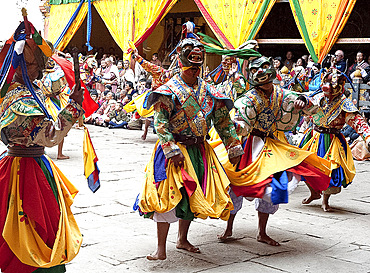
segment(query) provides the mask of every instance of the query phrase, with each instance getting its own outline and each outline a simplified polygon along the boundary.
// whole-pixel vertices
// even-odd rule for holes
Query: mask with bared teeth
[[[199,67],[203,64],[204,60],[204,56],[205,52],[204,47],[199,41],[195,39],[191,39],[187,38],[182,40],[177,48],[177,51],[181,65],[180,65],[182,69],[193,67]]]
[[[249,82],[254,86],[260,86],[271,82],[275,79],[276,75],[276,71],[274,68],[273,63],[273,59],[262,56],[251,61],[248,67],[249,77]]]

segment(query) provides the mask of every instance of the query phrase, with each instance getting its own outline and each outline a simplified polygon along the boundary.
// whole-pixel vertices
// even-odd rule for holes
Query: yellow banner
[[[133,12],[134,0],[113,0],[107,1],[103,0],[98,1],[92,2],[108,29],[113,38],[119,47],[124,51],[131,47],[129,45],[129,40],[133,40]]]
[[[70,3],[72,4],[51,5],[51,9],[50,13],[48,35],[47,40],[51,41],[53,44],[57,41],[63,30],[66,26],[73,14],[76,10],[79,3]],[[58,45],[56,49],[63,51],[72,38],[75,33],[79,28],[83,22],[86,16],[88,8],[88,4],[84,3],[82,6],[80,11],[76,18],[72,23],[66,34],[64,36],[62,40]]]
[[[216,1],[212,0],[195,0],[199,8],[207,22],[219,40],[226,46],[236,48],[241,45],[247,40],[253,39],[256,35],[270,11],[276,0],[263,0],[259,1],[251,0],[220,0]]]
[[[311,54],[315,62],[321,62],[329,52],[339,36],[355,4],[356,0],[312,0],[308,1],[298,0],[291,0],[290,3],[297,26],[310,54]]]

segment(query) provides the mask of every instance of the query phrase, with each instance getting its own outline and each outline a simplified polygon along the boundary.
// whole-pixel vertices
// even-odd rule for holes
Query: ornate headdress
[[[38,103],[45,113],[47,117],[50,117],[44,106],[36,95],[33,89],[32,84],[28,76],[26,64],[23,53],[24,48],[26,44],[32,49],[40,70],[44,68],[48,58],[52,55],[53,50],[47,42],[45,41],[34,27],[32,23],[28,21],[26,11],[23,7],[22,13],[24,20],[18,27],[11,38],[6,43],[0,53],[0,63],[1,67],[0,72],[0,105],[3,100],[13,79],[15,71],[19,66],[21,67],[23,79],[26,85]]]

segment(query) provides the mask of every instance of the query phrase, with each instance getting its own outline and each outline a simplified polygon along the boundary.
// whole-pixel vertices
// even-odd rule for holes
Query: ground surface
[[[82,148],[83,130],[72,129],[65,141],[64,153],[72,158],[68,160],[56,160],[57,147],[47,148],[46,152],[73,183],[79,188],[80,192],[75,199],[73,210],[84,238],[83,244],[79,254],[67,267],[67,273],[138,272],[252,272],[256,273],[299,272],[363,272],[370,273],[370,162],[356,162],[357,174],[353,184],[330,200],[335,212],[325,213],[320,207],[320,201],[315,201],[308,205],[301,205],[301,200],[309,194],[304,183],[299,186],[290,198],[289,204],[282,205],[277,213],[270,217],[268,231],[270,236],[280,242],[282,246],[274,247],[255,241],[257,220],[253,202],[245,201],[244,207],[236,217],[234,228],[235,240],[227,243],[219,243],[216,236],[224,230],[226,223],[221,220],[195,220],[190,227],[189,240],[201,249],[202,253],[194,254],[176,249],[177,224],[171,224],[168,240],[166,261],[148,261],[145,256],[152,252],[156,245],[156,226],[154,222],[140,217],[132,208],[135,199],[141,188],[145,166],[150,157],[157,137],[150,133],[146,142],[139,139],[143,131],[130,131],[123,129],[111,129],[89,126],[90,132],[99,160],[101,187],[94,195],[88,188],[83,173]],[[0,151],[5,148],[1,145]]]

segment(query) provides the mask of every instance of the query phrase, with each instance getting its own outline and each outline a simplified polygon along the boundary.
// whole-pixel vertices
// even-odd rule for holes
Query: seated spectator
[[[348,71],[348,75],[353,79],[355,75],[354,75],[356,70],[360,70],[364,69],[370,65],[365,61],[364,55],[363,53],[359,51],[356,56],[356,60],[354,64],[350,67]]]
[[[305,60],[301,58],[298,58],[297,62],[294,65],[292,70],[294,71],[294,74],[296,74],[300,76],[303,76],[305,74],[305,70],[306,64]]]
[[[332,65],[332,66],[336,67],[338,70],[344,73],[346,72],[347,68],[347,63],[344,58],[344,52],[342,50],[338,50],[335,52],[334,59],[333,57],[331,61]]]
[[[351,143],[359,137],[359,135],[355,130],[350,126],[346,124],[341,130],[342,133],[346,139],[348,143],[349,144],[353,144]]]
[[[293,59],[293,55],[292,51],[288,51],[286,54],[286,58],[284,62],[284,66],[288,68],[289,72],[292,70],[294,62]]]
[[[90,91],[90,95],[93,101],[94,101],[99,104],[98,101],[98,93],[95,89],[91,89]]]
[[[136,87],[136,91],[138,94],[139,95],[143,94],[144,93],[148,90],[146,87],[146,79],[141,79],[138,83]]]
[[[129,122],[128,123],[127,128],[130,130],[142,130],[142,126],[144,122],[142,118],[137,111],[136,109],[133,113],[131,118]]]
[[[122,74],[121,78],[123,82],[125,82],[129,81],[133,83],[135,80],[135,76],[133,71],[130,67],[130,63],[129,60],[124,60],[123,65],[124,72],[120,73]]]
[[[101,82],[106,85],[109,84],[111,85],[113,93],[115,93],[119,83],[119,74],[118,69],[116,65],[114,65],[113,60],[111,57],[105,59],[106,67],[104,71],[103,70],[103,74]]]
[[[96,116],[94,116],[94,124],[100,126],[104,126],[104,127],[108,126],[108,124],[110,120],[110,115],[115,109],[116,101],[113,99],[112,99],[108,101],[107,106],[102,114],[92,114]]]
[[[320,72],[321,66],[322,65],[314,63],[312,66],[311,72],[311,76],[312,78],[309,84],[309,91],[315,91],[319,89],[321,84]]]
[[[365,142],[362,137],[359,136],[358,138],[354,140],[350,146],[353,158],[356,160],[362,161],[363,160],[370,160],[370,152],[369,152],[365,143]],[[370,114],[370,109],[365,109],[363,112],[364,119],[368,124],[369,120]]]
[[[116,94],[116,98],[117,102],[119,102],[123,103],[123,99],[125,98],[126,94],[126,92],[122,90],[122,91]]]
[[[115,109],[110,113],[109,117],[108,128],[112,129],[113,128],[127,128],[128,123],[130,120],[130,119],[127,115],[126,111],[124,110],[123,109],[123,104],[119,102],[117,104],[116,102]]]
[[[288,84],[292,77],[291,76],[289,72],[289,70],[286,66],[282,66],[284,67],[280,70],[280,74],[282,79],[280,83],[281,86],[284,86]]]
[[[132,82],[128,81],[125,84],[126,97],[127,95],[129,99],[132,100],[132,96],[136,93],[138,92],[134,89],[134,86]]]

